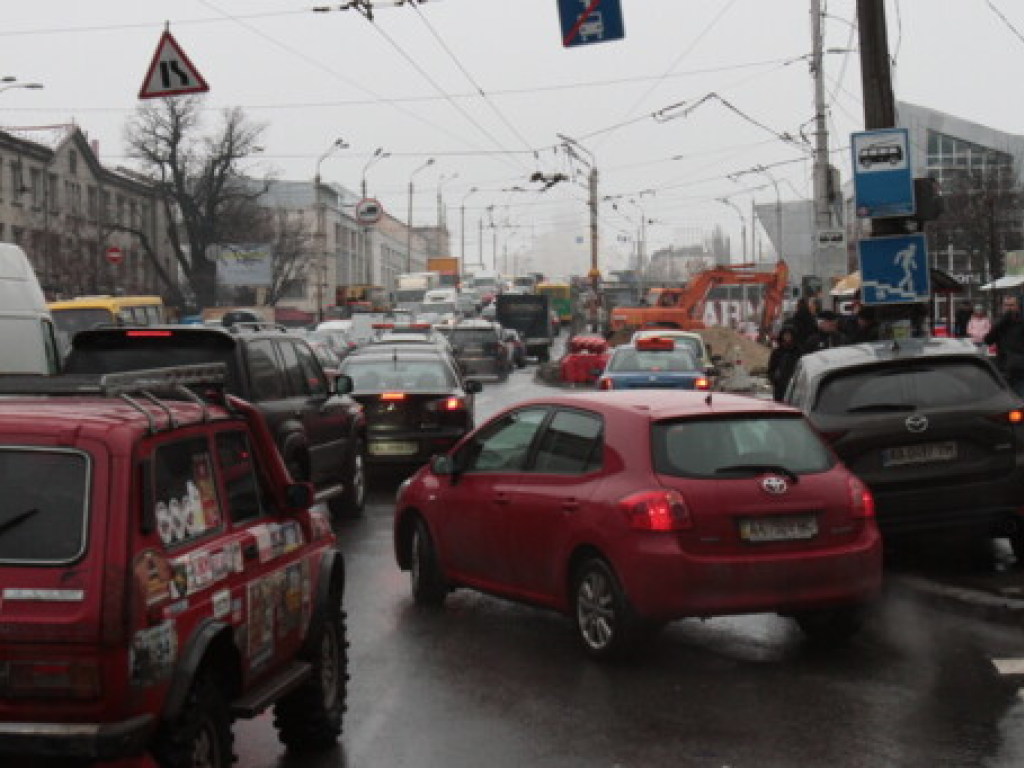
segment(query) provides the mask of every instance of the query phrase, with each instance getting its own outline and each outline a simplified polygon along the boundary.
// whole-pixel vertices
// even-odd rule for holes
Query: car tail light
[[[465,400],[461,397],[453,396],[427,403],[425,407],[428,411],[438,411],[449,412],[465,410],[466,406]]]
[[[1016,409],[1011,411],[991,415],[987,418],[999,424],[1008,424],[1019,425],[1024,424],[1024,410]]]
[[[130,330],[125,332],[125,337],[146,337],[150,338],[155,337],[171,337],[174,333],[169,330]]]
[[[406,396],[404,392],[385,392],[380,394],[380,399],[383,401],[400,401],[404,400]]]
[[[614,383],[612,379],[606,377],[602,377],[598,382],[598,388],[601,390],[614,390]]]
[[[850,499],[851,517],[866,519],[875,517],[875,502],[873,496],[868,488],[860,480],[855,477],[851,476],[848,481],[848,486]]]
[[[7,662],[5,675],[0,674],[0,696],[12,698],[53,698],[94,699],[100,696],[100,675],[98,663],[90,661],[66,660],[20,660]],[[4,665],[0,665],[0,672],[4,671]]]
[[[627,517],[631,528],[638,530],[661,531],[665,532],[683,530],[692,528],[693,523],[688,509],[681,494],[676,491],[663,489],[634,493],[620,500],[618,504]]]
[[[694,385],[696,390],[710,390],[710,380],[704,377],[696,378]]]

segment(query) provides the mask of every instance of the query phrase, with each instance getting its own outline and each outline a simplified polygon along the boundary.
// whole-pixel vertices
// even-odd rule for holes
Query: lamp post
[[[598,264],[598,173],[595,155],[578,142],[570,137],[563,134],[557,134],[570,156],[589,167],[589,202],[590,212],[591,266],[589,275],[594,293],[597,294],[600,275]],[[586,153],[590,158],[589,162],[580,157],[576,150],[580,150]]]
[[[746,221],[740,208],[727,197],[723,197],[721,198],[716,198],[717,201],[732,208],[740,218],[741,224],[741,241],[743,250],[742,253],[742,261],[747,262],[746,239]]]
[[[407,241],[406,272],[412,272],[412,240],[413,218],[413,211],[414,177],[420,172],[433,164],[436,161],[431,156],[425,163],[414,170],[410,175],[408,191]]]
[[[446,217],[443,210],[442,191],[442,186],[458,178],[460,173],[456,173],[449,175],[442,174],[439,178],[437,184],[437,225],[439,230],[446,227]]]
[[[364,225],[361,229],[362,238],[361,243],[362,256],[359,268],[359,278],[367,283],[373,283],[371,264],[371,249],[370,234],[371,228]],[[368,196],[367,181],[367,173],[370,167],[379,161],[387,158],[392,155],[382,147],[377,147],[364,166],[361,175],[361,195],[364,199]]]
[[[461,244],[461,268],[465,269],[466,262],[465,245],[466,241],[465,232],[465,216],[466,200],[480,189],[476,186],[470,188],[463,198],[461,203],[460,222]]]
[[[341,137],[335,139],[325,152],[318,158],[315,171],[314,187],[316,214],[316,234],[318,254],[317,255],[316,274],[317,314],[318,322],[322,322],[324,318],[323,308],[324,292],[327,270],[326,254],[325,213],[321,195],[321,163],[336,150],[348,148],[348,143]]]
[[[0,93],[12,89],[18,88],[31,89],[35,90],[44,88],[44,85],[36,82],[26,83],[17,82],[13,76],[7,76],[0,78],[0,82],[7,84],[0,87]]]
[[[390,157],[391,153],[384,150],[383,147],[378,147],[364,166],[361,176],[361,192],[363,198],[367,197],[367,183],[366,178],[368,170],[371,166],[380,160]]]
[[[783,260],[784,245],[781,200],[777,180],[768,170],[765,166],[759,165],[754,170],[765,175],[770,181],[775,189],[776,197],[776,221],[778,242],[777,245],[777,260]]]

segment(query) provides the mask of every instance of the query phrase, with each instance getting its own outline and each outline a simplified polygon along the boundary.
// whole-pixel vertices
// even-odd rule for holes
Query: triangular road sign
[[[161,38],[139,93],[139,99],[154,98],[204,92],[210,90],[208,85],[174,39],[169,30],[165,30]]]

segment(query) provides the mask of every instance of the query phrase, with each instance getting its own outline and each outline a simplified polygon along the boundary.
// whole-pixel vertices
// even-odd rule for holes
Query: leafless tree
[[[273,243],[271,266],[271,283],[266,294],[266,304],[274,307],[282,297],[289,284],[295,281],[305,279],[313,266],[313,247],[314,235],[300,216],[291,216],[285,210],[265,211],[264,225],[271,228],[269,241]]]
[[[267,186],[254,183],[241,172],[240,163],[256,151],[265,126],[250,122],[240,108],[224,110],[220,125],[213,133],[203,135],[201,97],[179,97],[144,103],[126,125],[125,136],[128,154],[140,164],[140,170],[159,184],[168,224],[168,236],[178,263],[200,308],[216,304],[216,261],[206,250],[211,245],[236,240],[259,215],[256,202]]]

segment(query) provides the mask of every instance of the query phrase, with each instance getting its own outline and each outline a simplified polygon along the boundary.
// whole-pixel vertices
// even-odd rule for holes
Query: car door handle
[[[562,502],[561,505],[562,510],[568,512],[575,512],[579,510],[580,506],[579,501],[575,499],[567,499]]]
[[[507,494],[499,494],[501,493],[495,495],[494,499],[494,503],[504,505],[509,504],[511,500]]]

